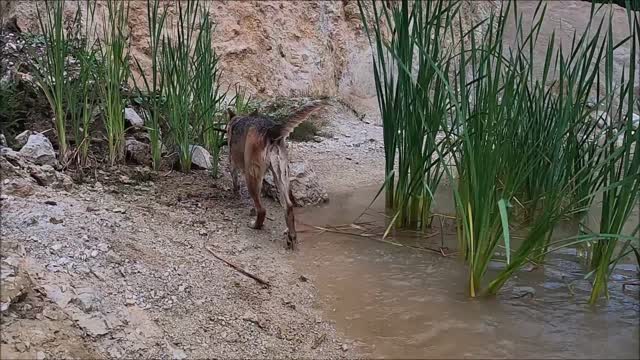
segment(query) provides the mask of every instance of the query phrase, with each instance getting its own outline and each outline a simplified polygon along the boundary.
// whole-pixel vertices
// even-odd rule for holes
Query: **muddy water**
[[[533,271],[518,273],[497,298],[474,300],[467,296],[465,266],[456,256],[445,257],[430,252],[382,243],[367,238],[331,233],[318,234],[310,231],[301,233],[301,250],[295,257],[299,271],[312,279],[319,290],[320,306],[337,327],[366,357],[414,358],[639,358],[639,305],[638,286],[621,291],[622,283],[635,278],[635,266],[623,265],[614,275],[611,298],[607,306],[590,307],[585,303],[589,293],[589,283],[580,279],[584,272],[573,249],[554,255],[547,267]],[[330,204],[322,208],[307,209],[297,217],[301,223],[319,225],[349,223],[367,206],[378,188],[372,187],[357,190],[348,194],[333,194]],[[396,235],[395,241],[437,247],[443,242],[452,248],[453,228],[444,223],[440,234],[424,240],[409,239]],[[452,211],[451,203],[436,204],[436,211],[447,213]],[[362,220],[384,222],[384,217],[373,212]],[[535,296],[518,297],[533,289]],[[382,204],[377,203],[375,209],[380,210]],[[310,229],[302,224],[300,229]]]

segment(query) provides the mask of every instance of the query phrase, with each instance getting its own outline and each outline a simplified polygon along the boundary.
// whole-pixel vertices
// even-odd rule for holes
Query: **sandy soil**
[[[291,266],[296,254],[284,249],[284,225],[281,206],[267,199],[268,219],[263,231],[249,230],[249,201],[232,196],[229,175],[225,172],[216,180],[203,171],[186,175],[175,172],[148,175],[144,168],[122,167],[116,169],[97,171],[93,180],[65,191],[36,186],[33,195],[24,197],[2,193],[2,265],[20,260],[19,268],[30,283],[25,295],[2,314],[2,358],[195,358],[212,357],[235,358],[324,358],[355,357],[349,340],[337,333],[331,323],[322,318],[316,299],[314,284]],[[324,114],[331,119],[327,137],[320,142],[290,143],[290,154],[293,159],[303,159],[313,166],[321,184],[330,192],[376,183],[383,178],[382,128],[359,120],[354,113],[337,104]],[[208,250],[269,282],[272,286],[266,287],[230,268],[211,254]]]

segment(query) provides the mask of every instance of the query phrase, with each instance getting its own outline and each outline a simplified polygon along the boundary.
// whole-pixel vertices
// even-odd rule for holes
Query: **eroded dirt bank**
[[[2,202],[2,267],[3,285],[18,288],[8,307],[2,314],[2,358],[186,358],[220,357],[224,358],[355,357],[349,342],[323,318],[316,304],[314,284],[291,266],[293,254],[283,248],[282,208],[268,199],[268,218],[264,231],[255,231],[246,226],[250,219],[247,199],[233,197],[227,172],[215,180],[204,171],[184,175],[176,172],[152,174],[143,168],[121,167],[97,171],[87,183],[58,190],[12,179],[3,180]],[[312,165],[321,183],[329,192],[381,181],[383,165],[381,128],[361,121],[349,110],[336,104],[328,109],[324,115],[332,118],[325,137],[314,142],[290,144],[291,158],[305,160]],[[214,258],[207,248],[219,256],[268,281],[272,287],[264,287]]]

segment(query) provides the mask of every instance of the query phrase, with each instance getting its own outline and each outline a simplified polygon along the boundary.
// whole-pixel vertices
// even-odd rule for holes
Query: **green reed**
[[[166,6],[161,12],[160,5],[160,0],[147,0],[147,23],[149,36],[148,43],[150,51],[151,63],[151,77],[148,78],[143,68],[137,59],[135,59],[137,67],[142,78],[147,95],[145,103],[146,111],[144,113],[146,126],[149,133],[151,150],[152,166],[154,170],[158,170],[161,163],[162,145],[161,132],[162,116],[163,112],[161,95],[163,94],[164,82],[161,73],[160,54],[161,42],[167,14],[167,10]]]
[[[614,134],[613,128],[608,130],[607,135],[611,139],[605,147],[605,154],[616,161],[610,161],[604,169],[604,187],[599,234],[611,234],[630,237],[621,248],[618,247],[619,237],[606,239],[600,238],[594,244],[590,261],[590,269],[596,273],[589,302],[593,304],[602,296],[608,297],[608,281],[615,266],[628,249],[632,241],[638,246],[640,233],[640,224],[628,234],[624,234],[624,228],[640,198],[640,155],[638,151],[640,147],[640,129],[634,129],[631,121],[634,109],[639,112],[638,99],[633,90],[639,79],[635,79],[636,63],[636,55],[640,46],[640,15],[631,13],[628,9],[629,28],[631,35],[631,51],[629,57],[628,81],[622,74],[621,85],[618,95],[620,99],[626,100],[626,107],[623,100],[615,112],[614,122],[621,125],[618,132]],[[614,46],[611,34],[611,27],[609,27],[609,37],[607,43],[607,56],[605,61],[607,85],[612,83],[613,50]],[[614,89],[608,88],[607,93]],[[611,26],[611,16],[609,20]]]
[[[124,109],[126,105],[126,100],[121,87],[127,84],[130,75],[129,58],[128,28],[129,0],[124,1],[107,1],[107,18],[104,22],[103,42],[101,46],[101,65],[99,71],[101,93],[104,111],[104,124],[107,137],[109,161],[112,165],[124,159],[124,136],[125,132]]]
[[[450,25],[459,9],[460,3],[443,1],[411,2],[405,0],[389,8],[374,1],[366,5],[359,1],[364,26],[374,51],[374,73],[380,110],[382,117],[385,155],[386,191],[386,205],[392,212],[391,226],[426,228],[430,223],[433,195],[444,173],[444,160],[436,154],[448,152],[443,138],[437,136],[442,123],[446,120],[448,109],[448,97],[437,71],[447,71],[449,54],[446,44],[445,31]],[[373,22],[368,23],[366,13],[369,8],[373,13]],[[431,66],[432,62],[443,65],[443,70]],[[389,40],[384,39],[387,34],[392,34]]]
[[[590,119],[589,96],[603,85],[598,66],[603,62],[607,62],[605,80],[606,96],[598,101],[608,103],[611,110],[613,81],[611,63],[604,61],[620,44],[612,44],[611,23],[605,32],[604,21],[594,25],[594,15],[603,8],[593,6],[587,32],[580,36],[574,35],[569,52],[562,52],[553,35],[541,60],[534,53],[547,8],[541,1],[534,14],[531,29],[523,29],[523,17],[513,0],[502,4],[498,12],[470,30],[462,30],[462,18],[457,16],[458,28],[454,30],[453,21],[458,13],[459,2],[421,4],[404,2],[378,10],[375,2],[369,9],[360,4],[363,23],[376,53],[373,68],[385,137],[387,207],[399,206],[392,219],[413,218],[412,199],[420,199],[420,189],[433,190],[443,171],[457,185],[453,187],[461,252],[469,265],[469,291],[471,296],[496,293],[518,268],[530,261],[542,262],[549,252],[579,243],[603,239],[596,244],[614,244],[617,238],[624,237],[616,226],[601,227],[600,234],[590,234],[552,241],[553,230],[560,221],[585,211],[600,190],[626,194],[615,203],[620,212],[604,216],[614,216],[618,225],[627,215],[627,200],[633,203],[637,193],[636,182],[629,180],[637,171],[631,158],[633,143],[628,131],[623,144],[611,149],[612,140],[603,139]],[[434,40],[438,35],[428,36],[434,42],[424,41],[420,34],[430,34],[431,29],[449,33],[449,38],[458,38],[456,54],[443,50],[444,44]],[[426,169],[433,164],[432,154],[441,160],[450,154],[457,174],[444,165],[438,176],[432,177]],[[508,266],[485,286],[485,276],[490,260],[504,260]],[[507,21],[514,21],[516,43],[508,49],[504,46]],[[431,133],[423,129],[439,130],[445,134],[440,146],[429,146]],[[524,240],[516,246],[510,241],[512,228],[524,231]],[[604,180],[612,167],[623,169],[624,179]],[[430,6],[439,10],[432,14],[440,20],[422,21]],[[515,222],[518,209],[528,214],[525,223]],[[496,250],[500,245],[506,249],[506,259],[496,259]],[[373,10],[373,25],[369,26],[366,10]],[[636,104],[631,91],[627,91],[627,103]],[[476,31],[482,24],[487,26],[480,36]],[[422,68],[432,77],[420,78]],[[408,226],[410,222],[399,221],[399,225]],[[429,115],[432,122],[426,122],[424,115]],[[543,73],[535,73],[538,64]],[[624,116],[631,117],[630,107]]]
[[[226,93],[221,91],[220,78],[219,58],[213,46],[213,37],[214,25],[207,7],[200,8],[199,29],[193,56],[193,112],[194,124],[206,149],[211,153],[213,159],[211,172],[213,176],[217,176],[219,155],[225,132],[219,130],[224,128],[222,106]]]
[[[67,82],[65,68],[66,58],[69,52],[67,35],[64,30],[64,18],[65,0],[44,1],[44,9],[39,2],[36,7],[38,23],[45,43],[45,52],[42,60],[38,62],[39,70],[36,74],[37,83],[42,90],[53,111],[55,127],[58,143],[60,159],[65,162],[68,155],[68,144],[66,134],[66,124],[67,110],[65,104],[65,99],[67,92]]]
[[[66,101],[69,111],[69,118],[73,133],[75,145],[77,149],[77,157],[79,165],[86,165],[90,143],[90,129],[95,111],[98,106],[99,99],[96,94],[98,79],[96,75],[98,68],[98,51],[95,41],[95,16],[96,2],[92,0],[85,0],[86,15],[84,19],[84,26],[82,26],[82,11],[81,2],[77,3],[75,24],[79,29],[72,54],[78,59],[78,73],[77,78],[71,81],[68,87]]]
[[[169,132],[169,140],[176,146],[179,158],[180,167],[183,172],[189,172],[191,168],[192,150],[192,145],[195,138],[192,112],[193,82],[192,50],[197,40],[195,32],[198,24],[198,13],[200,5],[199,1],[189,1],[185,4],[181,1],[177,2],[178,16],[173,40],[170,36],[163,36],[161,51],[161,65],[167,109],[167,124]]]

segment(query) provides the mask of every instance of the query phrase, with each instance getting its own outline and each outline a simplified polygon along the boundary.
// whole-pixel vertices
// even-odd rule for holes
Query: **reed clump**
[[[76,1],[76,12],[72,27],[65,26],[65,10],[71,2],[64,0],[53,0],[37,4],[38,18],[46,55],[38,64],[37,81],[52,109],[61,158],[65,160],[74,158],[79,166],[86,165],[92,140],[91,131],[97,128],[93,122],[98,112],[102,113],[104,135],[107,145],[107,161],[112,165],[123,162],[125,155],[125,108],[130,102],[129,82],[133,80],[135,91],[134,96],[144,110],[142,114],[149,135],[152,167],[159,170],[163,151],[167,148],[177,151],[181,169],[186,172],[191,169],[191,154],[195,144],[201,144],[212,154],[213,174],[217,174],[219,151],[223,144],[225,117],[222,110],[227,102],[227,91],[222,89],[220,82],[221,73],[218,55],[215,51],[213,34],[215,27],[206,2],[192,1],[161,4],[161,0],[146,0],[151,66],[148,72],[143,69],[139,61],[131,56],[128,25],[129,1],[106,1],[101,34],[96,34],[96,0]],[[142,81],[137,82],[132,76],[130,65],[132,61],[137,65]],[[168,6],[177,6],[177,17],[168,19]],[[72,153],[69,148],[69,135],[75,148]]]
[[[178,11],[173,36],[163,36],[160,54],[160,69],[163,79],[163,92],[166,99],[166,123],[168,131],[168,140],[177,150],[181,171],[190,172],[193,144],[199,139],[213,155],[213,173],[217,173],[217,161],[223,133],[218,130],[223,127],[221,111],[226,92],[221,91],[220,84],[219,58],[214,49],[212,41],[213,23],[208,14],[208,9],[198,1],[177,2]]]
[[[426,198],[430,203],[441,176],[445,174],[453,184],[460,249],[469,267],[469,295],[496,294],[514,272],[531,260],[541,264],[549,252],[580,243],[594,243],[591,268],[595,274],[592,302],[606,291],[606,282],[616,261],[637,241],[638,230],[625,235],[623,227],[638,199],[638,132],[632,128],[630,117],[638,108],[637,95],[633,94],[635,65],[628,66],[621,79],[613,79],[613,50],[632,41],[628,63],[635,64],[638,44],[638,15],[629,12],[629,38],[614,44],[610,14],[597,21],[595,15],[606,12],[606,5],[592,5],[591,19],[584,34],[574,36],[569,51],[563,51],[552,35],[542,59],[533,56],[547,6],[541,1],[534,14],[531,29],[525,29],[515,1],[503,2],[497,12],[468,30],[462,29],[458,1],[410,2],[405,0],[393,4],[390,9],[371,3],[359,2],[364,25],[374,49],[374,72],[385,137],[386,174],[385,191],[387,207],[393,212],[392,224],[404,227],[415,225],[413,220],[424,221]],[[599,193],[603,195],[603,213],[599,231],[579,234],[567,239],[553,240],[554,227],[565,219],[583,216]],[[491,260],[505,261],[506,267],[492,279],[486,279],[488,265]],[[595,92],[595,111],[605,111],[612,120],[603,124],[592,120],[594,110],[590,100]],[[513,21],[516,41],[509,49],[505,45],[505,30],[509,21]],[[432,31],[437,30],[449,39],[459,39],[448,52]],[[525,235],[518,245],[511,240],[514,229]],[[454,169],[442,165],[448,156],[452,158]],[[621,238],[626,241],[621,251],[614,253]],[[495,256],[498,248],[504,248],[505,257]],[[604,64],[605,76],[600,76],[600,64]],[[373,22],[364,15],[373,12]],[[434,141],[438,131],[443,141]]]

